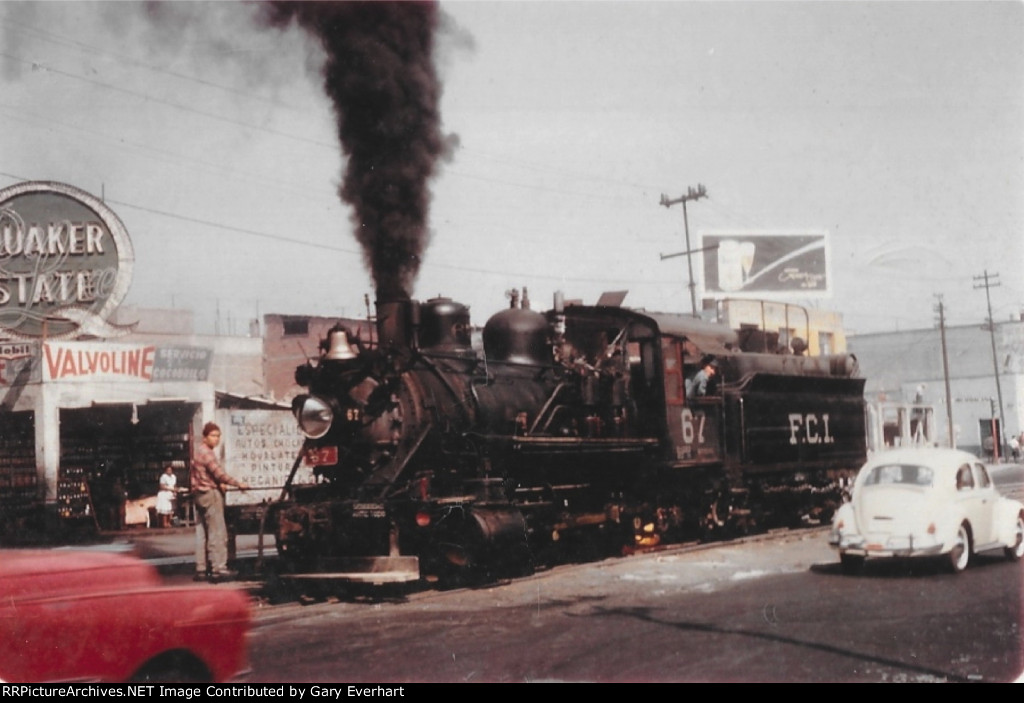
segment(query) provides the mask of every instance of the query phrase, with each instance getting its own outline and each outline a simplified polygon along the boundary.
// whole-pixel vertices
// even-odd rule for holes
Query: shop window
[[[309,332],[309,322],[308,318],[292,318],[283,320],[283,334],[286,336],[308,336]]]

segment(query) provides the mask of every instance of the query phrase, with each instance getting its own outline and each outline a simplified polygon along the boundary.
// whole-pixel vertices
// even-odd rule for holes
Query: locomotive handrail
[[[723,381],[719,386],[723,393],[727,390],[736,391],[740,390],[749,385],[759,372],[753,371],[755,372],[748,372],[736,380],[728,383]]]
[[[549,397],[545,404],[538,413],[529,431],[531,435],[535,433],[540,423],[562,390],[566,385],[565,381],[560,381]]]
[[[264,542],[265,526],[266,520],[271,511],[270,509],[273,504],[283,502],[286,498],[298,469],[305,455],[306,447],[306,442],[304,441],[295,460],[287,478],[282,487],[281,493],[277,500],[263,506],[261,511],[257,536],[258,537],[257,550],[257,571],[261,571],[264,560]]]
[[[302,446],[300,449],[287,478],[282,488],[282,492],[277,501],[278,502],[283,501],[286,497],[291,488],[292,483],[299,467],[305,455],[306,449],[306,443],[305,439]]]
[[[482,379],[476,376],[470,377],[468,387],[472,398],[477,408],[480,409],[480,399],[477,393],[476,388],[478,381],[482,381],[484,385],[490,384],[491,380],[489,376],[485,375]]]
[[[611,342],[608,343],[603,351],[596,360],[592,368],[598,372],[607,361],[614,357],[616,351],[622,348],[621,343],[629,328],[628,325],[622,328]]]
[[[382,490],[377,495],[378,499],[383,500],[386,496],[388,491],[403,472],[411,459],[416,453],[432,429],[432,424],[428,422],[401,461],[393,465],[389,472],[374,471],[370,478],[365,483],[365,488],[370,489],[376,486],[381,486]],[[379,478],[385,479],[382,481],[374,480]]]
[[[443,374],[434,362],[426,356],[421,353],[417,355],[418,360],[423,362],[427,367],[442,383],[457,402],[456,404],[461,408],[465,408],[465,401],[463,397],[455,387],[451,383],[445,374]],[[472,418],[466,413],[466,420],[472,420]],[[474,399],[479,407],[479,400],[474,398]],[[469,386],[472,388],[472,381]]]

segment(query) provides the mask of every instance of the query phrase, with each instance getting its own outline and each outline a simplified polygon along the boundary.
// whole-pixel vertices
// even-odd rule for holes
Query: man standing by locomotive
[[[208,422],[203,429],[203,440],[194,452],[191,463],[190,486],[196,510],[196,571],[195,580],[209,580],[216,582],[231,580],[237,575],[227,569],[227,531],[224,514],[224,500],[222,489],[227,486],[235,486],[244,491],[248,489],[248,485],[228,475],[220,465],[215,450],[221,440],[221,430],[214,422]]]

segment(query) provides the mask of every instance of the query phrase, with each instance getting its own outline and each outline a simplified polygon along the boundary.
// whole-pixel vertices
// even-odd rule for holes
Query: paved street
[[[261,614],[251,643],[255,680],[402,682],[431,681],[796,681],[805,682],[1012,681],[1024,667],[1021,643],[1021,565],[986,556],[965,573],[955,577],[933,564],[871,564],[862,577],[844,577],[821,529],[795,535],[563,567],[500,586],[479,589],[415,594],[405,601],[331,602],[270,608]]]

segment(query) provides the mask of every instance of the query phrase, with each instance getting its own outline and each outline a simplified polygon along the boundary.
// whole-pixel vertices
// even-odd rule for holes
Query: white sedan
[[[952,572],[964,571],[973,553],[1002,548],[1008,559],[1017,560],[1024,556],[1024,504],[1001,496],[997,491],[984,465],[974,455],[957,450],[934,448],[906,448],[875,454],[860,470],[853,486],[852,501],[843,505],[835,515],[829,539],[830,544],[838,550],[844,571],[851,573],[859,571],[867,557],[907,557],[944,555]]]

